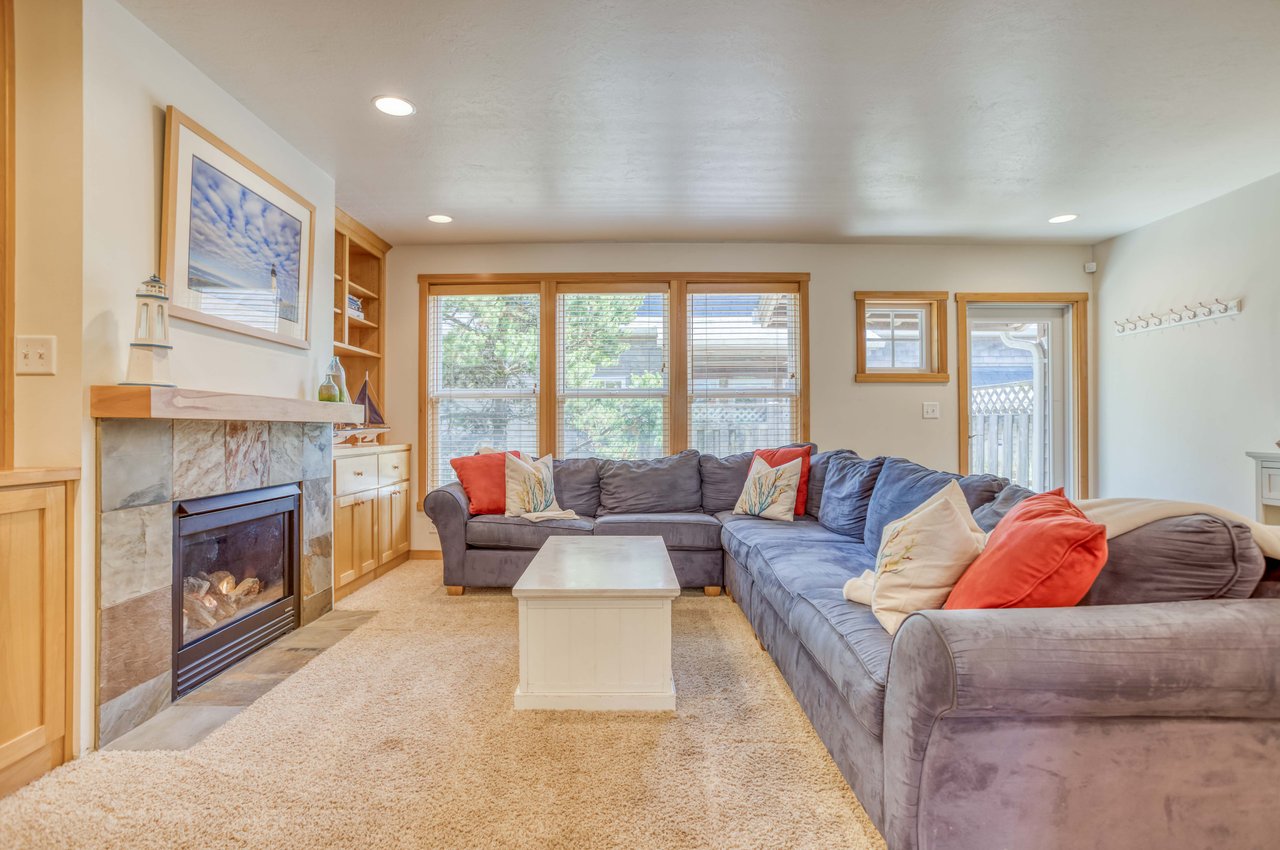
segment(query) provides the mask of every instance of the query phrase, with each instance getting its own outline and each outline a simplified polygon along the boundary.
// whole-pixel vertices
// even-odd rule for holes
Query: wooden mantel
[[[90,389],[91,416],[97,418],[183,419],[268,421],[287,422],[320,422],[338,424],[358,424],[364,422],[364,408],[360,405],[167,387],[94,385]]]

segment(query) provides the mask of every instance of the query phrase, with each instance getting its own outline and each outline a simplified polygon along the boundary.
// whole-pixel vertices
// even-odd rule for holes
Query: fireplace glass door
[[[286,514],[276,514],[193,533],[182,537],[183,644],[189,644],[288,595],[286,566],[288,519]]]

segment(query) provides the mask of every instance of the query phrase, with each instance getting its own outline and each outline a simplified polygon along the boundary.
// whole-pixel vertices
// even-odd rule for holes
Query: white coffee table
[[[671,710],[676,706],[671,666],[671,600],[681,593],[662,537],[591,537],[557,536],[548,539],[512,590],[519,607],[520,680],[514,696],[515,709],[642,710]]]

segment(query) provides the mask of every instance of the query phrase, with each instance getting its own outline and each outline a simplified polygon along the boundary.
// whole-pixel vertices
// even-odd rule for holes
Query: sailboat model
[[[348,426],[335,426],[335,443],[342,445],[353,445],[375,443],[379,434],[390,430],[381,411],[380,404],[370,385],[368,371],[352,403],[363,406],[364,410],[364,422],[358,425]]]

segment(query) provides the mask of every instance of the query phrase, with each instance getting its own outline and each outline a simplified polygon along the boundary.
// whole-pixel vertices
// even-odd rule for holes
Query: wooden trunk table
[[[596,537],[550,536],[512,590],[519,607],[519,683],[514,696],[515,709],[640,710],[671,710],[676,706],[672,671],[671,602],[681,591],[661,537]]]

